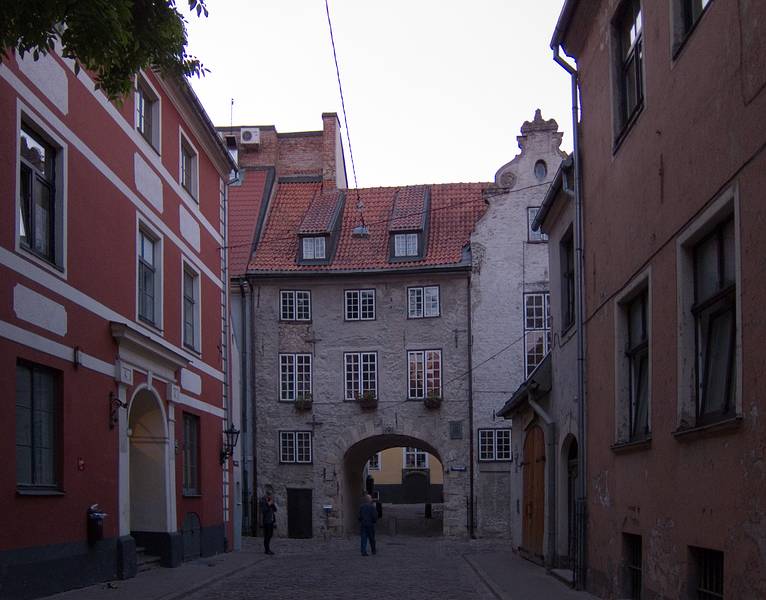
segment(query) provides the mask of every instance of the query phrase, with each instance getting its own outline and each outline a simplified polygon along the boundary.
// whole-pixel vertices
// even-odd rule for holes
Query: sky
[[[555,118],[564,134],[563,149],[571,152],[571,109],[569,76],[552,59],[549,43],[564,0],[389,0],[383,3],[366,0],[328,0],[359,187],[451,182],[493,181],[495,172],[518,153],[517,135],[524,120],[531,120],[537,107],[545,119]],[[190,81],[215,125],[274,125],[279,133],[322,129],[321,113],[337,111],[342,127],[349,185],[353,187],[353,175],[324,0],[207,0],[209,18],[188,15],[189,52],[199,58],[210,71],[203,79]]]

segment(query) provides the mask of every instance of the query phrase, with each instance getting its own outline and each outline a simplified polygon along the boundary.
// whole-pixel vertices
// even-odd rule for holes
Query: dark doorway
[[[287,488],[287,507],[288,537],[293,538],[311,538],[313,534],[312,511],[312,489],[307,489]]]
[[[183,556],[184,561],[193,559],[201,556],[201,529],[199,516],[195,513],[186,513],[182,526]]]
[[[543,549],[545,489],[545,456],[544,435],[539,426],[533,426],[527,433],[524,448],[523,473],[523,504],[524,508],[522,537],[524,549],[537,558],[543,559]]]
[[[403,500],[405,504],[413,504],[426,503],[430,501],[429,494],[429,475],[427,471],[410,471],[404,470],[402,478],[403,482]]]
[[[578,466],[578,448],[576,440],[572,439],[568,452],[567,473],[567,507],[568,529],[568,549],[569,567],[574,568],[573,557],[575,556],[576,536],[576,516],[575,512],[576,490],[576,485]]]

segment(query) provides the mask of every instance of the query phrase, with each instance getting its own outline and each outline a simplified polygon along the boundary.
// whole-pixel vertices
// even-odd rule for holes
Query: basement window
[[[704,548],[690,547],[693,570],[693,587],[694,597],[700,600],[718,600],[724,598],[724,556],[723,552]]]

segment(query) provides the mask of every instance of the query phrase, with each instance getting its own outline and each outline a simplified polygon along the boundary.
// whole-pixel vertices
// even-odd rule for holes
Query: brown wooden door
[[[523,479],[523,505],[524,509],[522,539],[523,547],[532,554],[543,557],[544,518],[545,514],[545,455],[544,436],[542,431],[538,426],[534,426],[527,433],[524,448]]]

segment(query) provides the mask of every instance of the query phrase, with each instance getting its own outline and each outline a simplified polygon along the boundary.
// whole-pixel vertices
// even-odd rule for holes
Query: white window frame
[[[279,312],[281,321],[300,321],[307,322],[311,321],[311,292],[308,290],[280,290],[280,295]],[[298,313],[298,302],[301,298],[308,301],[308,309],[307,314],[300,319]],[[291,298],[291,312],[285,312],[285,299]]]
[[[15,154],[15,250],[29,260],[60,277],[66,279],[68,270],[67,265],[68,235],[67,212],[68,162],[68,144],[28,107],[18,99],[17,104]],[[21,156],[20,140],[22,125],[32,131],[47,143],[52,146],[56,154],[53,165],[54,173],[54,258],[52,262],[31,249],[28,245],[21,242],[22,221],[21,216]]]
[[[412,319],[427,318],[436,318],[441,316],[440,306],[441,302],[439,285],[432,285],[428,286],[415,286],[407,288],[407,302],[408,318]],[[433,301],[434,296],[436,303],[434,311]],[[430,297],[431,302],[429,302],[429,293]]]
[[[313,436],[311,431],[296,430],[290,431],[280,430],[278,442],[279,444],[279,464],[313,464]],[[305,444],[308,444],[308,457],[301,453],[300,444],[304,444],[304,452],[305,450]],[[284,441],[287,441],[292,451],[286,452]]]
[[[367,467],[368,471],[381,471],[381,452],[377,452],[371,456],[368,460]]]
[[[411,257],[417,257],[419,254],[419,248],[418,233],[396,233],[394,236],[394,256],[398,258]]]
[[[378,394],[378,375],[377,352],[371,351],[365,351],[361,352],[344,352],[344,398],[348,401],[353,401],[357,400],[357,393],[360,396],[367,392],[372,391],[377,398]],[[374,369],[373,387],[365,386],[365,381],[369,381],[369,372],[366,372],[365,366],[373,365]],[[372,356],[372,362],[368,361]],[[352,382],[351,386],[348,385]]]
[[[157,230],[148,225],[146,221],[137,218],[135,262],[136,268],[136,322],[159,331],[163,331],[163,311],[164,293],[163,276],[164,238]],[[140,270],[139,266],[141,247],[141,233],[154,241],[154,312],[155,318],[153,322],[143,318],[140,314]]]
[[[184,348],[200,353],[201,348],[201,302],[202,298],[201,291],[201,278],[200,273],[188,260],[182,259],[181,273],[181,343]],[[186,335],[186,300],[185,277],[187,273],[193,277],[194,295],[193,336],[193,344],[187,344]]]
[[[511,428],[479,428],[477,437],[479,462],[512,462],[511,436]],[[500,452],[499,448],[500,444],[499,437],[507,437],[507,455],[500,456]],[[483,443],[488,436],[491,442],[489,446]],[[488,455],[485,451],[488,446],[490,450]]]
[[[183,448],[182,495],[195,497],[201,495],[201,463],[200,459],[201,437],[201,418],[196,414],[184,411],[182,416]],[[187,437],[189,433],[193,433],[191,441]]]
[[[403,447],[403,469],[429,469],[429,455],[427,451],[412,447]],[[415,466],[408,466],[408,456],[413,456]],[[418,461],[419,457],[423,457],[423,465],[418,467]]]
[[[136,76],[134,82],[134,127],[143,141],[157,153],[161,155],[162,132],[162,113],[161,106],[162,100],[161,96],[142,69]],[[151,139],[147,138],[140,128],[139,115],[139,104],[141,92],[148,93],[154,97],[151,98],[152,124],[153,128],[151,134]],[[143,90],[138,89],[142,86]]]
[[[376,320],[376,292],[374,288],[364,289],[345,290],[344,295],[344,310],[345,320],[349,321],[366,320]],[[367,304],[365,307],[365,300]]]
[[[742,416],[742,384],[743,380],[742,331],[741,230],[739,185],[735,183],[719,195],[677,238],[677,318],[678,328],[677,365],[678,431],[698,427],[697,410],[697,374],[696,319],[690,308],[694,305],[695,286],[694,277],[694,248],[705,236],[733,214],[734,219],[735,289],[735,315],[734,370],[736,382],[733,404],[733,412],[736,417]]]
[[[305,237],[301,238],[302,252],[302,256],[303,260],[325,260],[327,256],[327,243],[326,236],[314,236],[310,237]]]
[[[434,381],[433,369],[428,369],[428,363],[429,353],[438,356],[438,371],[439,369],[438,381],[437,396],[442,398],[443,394],[442,382],[443,374],[442,352],[440,349],[408,350],[407,357],[408,372],[407,375],[407,389],[408,399],[413,400],[422,400],[428,397],[430,391],[435,391],[429,389],[429,380]],[[416,381],[421,380],[422,394],[416,390],[415,395],[412,394],[411,379],[411,373],[413,366],[422,373],[416,374]]]
[[[536,206],[532,207],[527,207],[527,215],[528,243],[544,243],[548,241],[548,234],[543,233],[541,229],[536,231],[532,229],[532,226],[539,210],[540,210],[540,206]]]
[[[524,326],[524,368],[525,377],[528,377],[541,362],[550,350],[551,334],[550,303],[550,294],[547,290],[540,292],[529,292],[524,294],[523,298],[524,314],[523,312]],[[542,298],[542,327],[539,327],[538,318],[537,314],[533,318],[533,322],[531,328],[528,313],[529,309],[537,307],[530,307],[530,300]],[[543,352],[539,362],[533,365],[529,361],[529,353],[532,348],[533,343],[536,347],[536,342],[542,335],[543,345]]]
[[[309,353],[279,353],[279,400],[283,402],[293,402],[300,398],[305,400],[307,394],[312,394],[313,388],[313,356]],[[299,362],[304,363],[300,366],[304,369],[301,373],[306,373],[305,367],[305,361],[308,361],[308,382],[299,378]],[[283,366],[290,370],[289,388],[284,385],[285,381],[283,377]]]
[[[199,153],[196,147],[191,141],[189,136],[179,127],[179,161],[178,180],[180,188],[196,203],[199,203]],[[191,175],[188,189],[184,181],[184,148],[188,149],[191,156]]]

